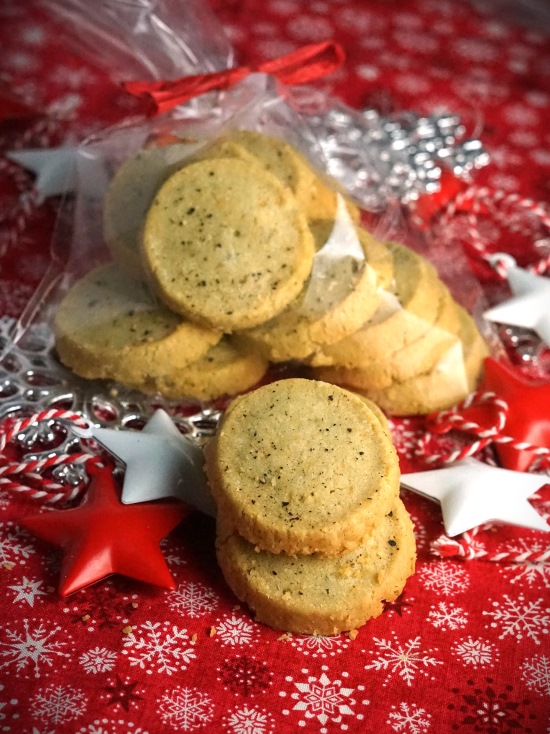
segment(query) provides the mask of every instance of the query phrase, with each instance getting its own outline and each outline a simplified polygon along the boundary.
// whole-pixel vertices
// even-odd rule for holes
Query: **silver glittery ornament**
[[[327,161],[328,172],[366,209],[376,211],[385,208],[390,202],[399,201],[405,204],[415,200],[422,194],[433,194],[440,190],[442,173],[445,168],[460,177],[468,176],[472,171],[489,163],[489,156],[478,139],[465,139],[466,130],[458,115],[445,113],[422,116],[413,111],[385,117],[373,108],[357,112],[349,109],[333,108],[325,113],[313,115],[310,122]]]

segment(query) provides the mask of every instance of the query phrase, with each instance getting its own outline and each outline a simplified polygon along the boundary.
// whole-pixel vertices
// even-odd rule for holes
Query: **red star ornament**
[[[164,588],[175,589],[175,584],[159,546],[160,541],[189,513],[187,506],[180,502],[144,503],[125,505],[120,502],[120,493],[110,468],[91,468],[92,481],[84,500],[77,508],[39,514],[25,518],[20,522],[24,527],[38,537],[63,549],[64,555],[61,567],[59,593],[63,597],[115,573]]]
[[[550,382],[528,380],[516,371],[501,362],[489,357],[484,362],[484,375],[482,389],[493,392],[507,403],[509,408],[503,432],[507,435],[513,437],[515,442],[525,442],[537,446],[550,448]],[[516,471],[525,471],[536,457],[533,452],[516,449],[510,444],[496,443],[495,447],[503,467]]]

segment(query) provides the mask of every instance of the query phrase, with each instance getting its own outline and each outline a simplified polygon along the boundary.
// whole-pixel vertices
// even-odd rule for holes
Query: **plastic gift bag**
[[[67,31],[63,42],[75,47],[80,55],[86,54],[93,62],[104,65],[116,81],[126,81],[137,78],[168,79],[182,75],[227,68],[233,64],[233,50],[219,23],[206,3],[196,0],[141,0],[130,3],[120,0],[106,0],[90,3],[85,0],[40,0],[41,4]]]
[[[328,175],[324,150],[309,119],[332,100],[318,91],[293,93],[287,83],[306,81],[340,63],[341,55],[333,44],[319,44],[265,65],[259,72],[239,68],[163,83],[128,85],[137,93],[150,92],[165,112],[142,123],[116,127],[86,142],[78,157],[78,183],[70,214],[70,254],[63,268],[54,274],[23,318],[30,324],[40,314],[54,331],[57,352],[62,362],[82,378],[109,380],[162,398],[211,400],[250,389],[280,366],[358,390],[392,413],[426,413],[458,403],[475,385],[487,350],[472,318],[458,305],[427,260],[402,243],[407,234],[393,209],[369,217]]]

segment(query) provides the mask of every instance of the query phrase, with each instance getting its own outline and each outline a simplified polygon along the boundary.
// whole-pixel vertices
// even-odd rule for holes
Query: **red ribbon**
[[[345,60],[345,52],[339,44],[333,41],[327,41],[319,43],[307,45],[295,51],[278,58],[253,66],[241,66],[217,72],[186,76],[175,80],[154,82],[142,81],[126,82],[122,84],[125,90],[134,95],[147,95],[154,104],[154,113],[162,113],[195,97],[210,91],[227,89],[251,74],[258,72],[272,75],[279,81],[286,85],[304,84],[326,75],[338,69]]]

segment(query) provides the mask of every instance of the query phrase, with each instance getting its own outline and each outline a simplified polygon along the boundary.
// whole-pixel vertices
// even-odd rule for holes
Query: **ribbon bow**
[[[307,45],[281,57],[253,66],[242,66],[220,71],[186,76],[175,80],[154,82],[142,81],[125,82],[122,87],[135,96],[146,95],[152,100],[154,106],[153,113],[157,115],[209,91],[227,89],[251,74],[258,72],[272,75],[279,81],[286,85],[304,84],[326,75],[338,69],[344,61],[345,55],[343,48],[333,40]]]

